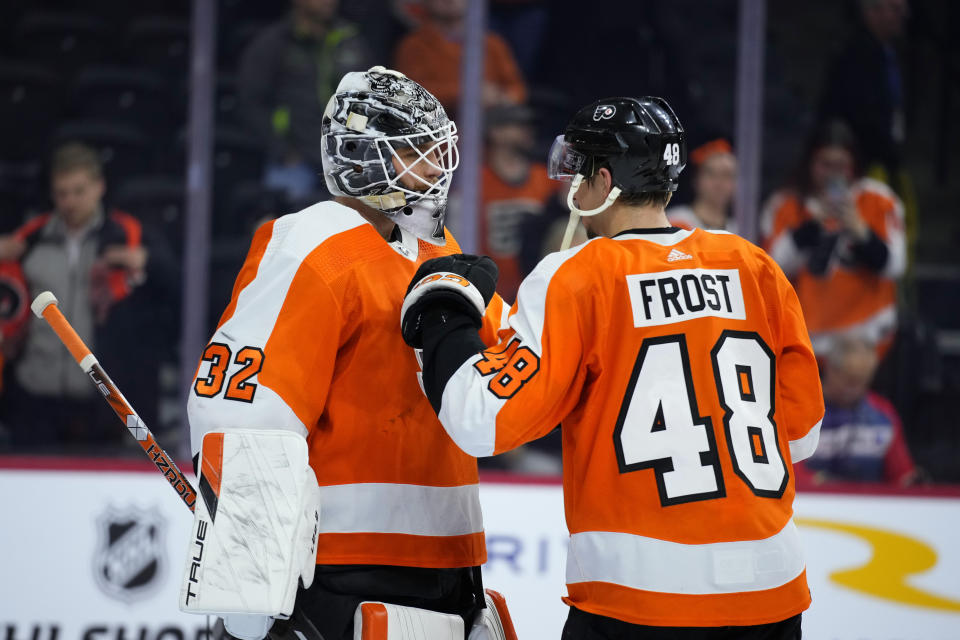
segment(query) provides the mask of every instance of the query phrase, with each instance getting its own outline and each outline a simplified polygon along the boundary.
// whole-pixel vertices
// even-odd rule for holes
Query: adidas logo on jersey
[[[673,262],[681,260],[693,259],[691,255],[684,253],[675,248],[669,252],[667,259],[669,262]]]

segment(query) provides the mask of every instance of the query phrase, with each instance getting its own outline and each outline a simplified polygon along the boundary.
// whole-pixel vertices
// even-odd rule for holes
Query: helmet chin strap
[[[582,183],[584,176],[578,172],[573,179],[567,197],[567,204],[570,211],[570,217],[561,244],[560,251],[565,250],[569,248],[572,242],[576,227],[580,217],[587,217],[596,215],[604,211],[613,204],[621,192],[620,188],[614,186],[602,204],[597,208],[590,210],[582,210],[576,207],[574,200],[574,196]]]

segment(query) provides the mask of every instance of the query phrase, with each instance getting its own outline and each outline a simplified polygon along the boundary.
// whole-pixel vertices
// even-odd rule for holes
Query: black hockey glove
[[[793,230],[792,234],[794,243],[798,249],[804,250],[812,248],[819,244],[823,235],[823,229],[820,223],[815,220],[808,220]]]
[[[882,239],[871,229],[868,229],[867,236],[865,240],[850,243],[850,250],[851,256],[855,264],[861,265],[872,271],[879,273],[883,271],[887,264],[889,259],[889,249]]]
[[[494,295],[498,276],[498,267],[489,257],[460,254],[455,254],[428,260],[420,266],[408,287],[401,311],[401,328],[404,341],[413,348],[423,348],[423,321],[425,312],[441,312],[438,321],[445,322],[448,315],[461,317],[465,315],[472,321],[476,328],[480,328],[486,307]]]

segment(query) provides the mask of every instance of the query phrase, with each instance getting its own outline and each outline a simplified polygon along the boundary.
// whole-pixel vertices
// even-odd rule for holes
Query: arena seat
[[[179,255],[183,242],[183,226],[186,204],[186,192],[183,177],[164,175],[144,175],[129,178],[117,187],[110,199],[114,205],[133,214],[144,223],[162,232],[171,248]]]
[[[69,75],[79,68],[101,60],[111,47],[110,30],[104,20],[87,13],[40,11],[31,11],[23,16],[14,29],[13,40],[13,49],[19,58],[43,64],[65,75]]]
[[[22,160],[40,157],[44,150],[41,142],[62,111],[62,84],[58,75],[41,65],[0,59],[0,138],[3,142],[3,157],[8,160]]]
[[[170,133],[173,128],[173,118],[167,101],[168,97],[162,77],[148,69],[107,65],[98,65],[83,69],[75,76],[71,100],[72,110],[78,117],[104,119],[138,126],[155,134]]]
[[[190,49],[189,42],[190,33],[188,20],[161,16],[148,16],[134,19],[127,28],[123,39],[124,43],[123,48],[130,60],[137,64],[179,80],[187,73]]]

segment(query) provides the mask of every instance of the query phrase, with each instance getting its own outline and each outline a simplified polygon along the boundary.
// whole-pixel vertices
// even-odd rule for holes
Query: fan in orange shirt
[[[562,425],[565,517],[571,534],[567,562],[569,616],[562,637],[590,640],[612,638],[710,640],[723,638],[785,640],[799,639],[801,613],[811,604],[799,534],[793,520],[794,462],[810,456],[816,446],[824,406],[815,361],[795,292],[777,265],[760,248],[729,232],[671,228],[663,212],[686,161],[684,130],[664,99],[606,98],[579,111],[554,146],[549,164],[552,176],[573,178],[568,204],[594,238],[578,247],[548,255],[522,284],[499,344],[487,349],[465,314],[429,289],[456,255],[422,264],[410,285],[401,324],[407,344],[423,348],[425,391],[447,432],[462,449],[480,457],[510,450]],[[472,283],[473,260],[454,273],[482,292],[483,282]]]
[[[533,114],[530,109],[520,106],[503,106],[488,110],[486,117],[486,159],[482,174],[482,198],[479,225],[481,252],[493,258],[500,270],[498,292],[508,300],[513,300],[523,275],[520,264],[521,227],[527,216],[540,215],[549,199],[557,189],[557,183],[549,179],[545,165],[531,161],[531,152],[534,145],[534,132],[531,125]]]
[[[690,152],[690,159],[695,172],[693,180],[694,200],[690,205],[671,206],[666,212],[670,223],[674,226],[686,229],[700,228],[709,229],[721,229],[736,233],[737,226],[731,216],[731,209],[736,186],[738,168],[737,161],[729,142],[722,137],[706,143]]]
[[[398,45],[394,62],[397,69],[419,82],[439,100],[448,111],[455,112],[459,105],[462,46],[467,5],[466,0],[424,0],[425,19],[417,29],[407,35]],[[527,91],[522,75],[507,42],[495,33],[489,32],[485,35],[483,102],[485,106],[510,103],[519,104],[526,101]]]
[[[879,181],[858,177],[854,136],[840,121],[826,122],[813,135],[804,156],[796,186],[776,193],[769,200],[762,216],[764,245],[795,285],[816,352],[825,353],[839,335],[850,335],[878,344],[881,354],[890,345],[896,325],[896,281],[905,271],[906,253],[902,205],[893,191]]]

